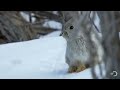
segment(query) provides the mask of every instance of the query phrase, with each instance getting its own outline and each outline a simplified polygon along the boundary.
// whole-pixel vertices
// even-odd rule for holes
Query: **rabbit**
[[[98,37],[97,32],[96,32],[93,30],[90,31],[85,28],[89,26],[89,24],[86,23],[88,22],[84,22],[86,25],[85,24],[84,26],[82,21],[80,21],[81,16],[79,16],[80,14],[76,11],[71,12],[73,11],[68,12],[70,11],[66,11],[62,13],[64,14],[62,15],[66,15],[67,13],[67,17],[64,17],[64,21],[62,34],[61,35],[66,39],[67,43],[66,52],[65,56],[66,62],[69,66],[68,72],[71,73],[76,72],[80,72],[90,67],[90,62],[89,57],[90,59],[90,53],[89,46],[90,44],[88,40],[89,40],[87,34],[85,33],[88,32],[90,32],[90,35],[93,42],[94,47],[98,50],[100,51],[97,51],[101,53],[96,54],[99,56],[97,56],[100,61],[103,54],[102,47],[99,45],[101,44],[99,39],[101,37]],[[88,18],[84,17],[83,20]],[[85,32],[84,29],[85,30],[87,31]],[[88,26],[86,26],[87,24]]]

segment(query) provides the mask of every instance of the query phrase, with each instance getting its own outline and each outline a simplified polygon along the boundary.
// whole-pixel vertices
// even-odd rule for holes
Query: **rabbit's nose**
[[[58,36],[63,36],[61,35],[65,36],[68,36],[68,33],[65,31],[63,32]]]
[[[66,36],[68,36],[68,33],[65,31],[62,33]]]
[[[62,36],[63,34],[63,32],[61,32],[59,36]]]

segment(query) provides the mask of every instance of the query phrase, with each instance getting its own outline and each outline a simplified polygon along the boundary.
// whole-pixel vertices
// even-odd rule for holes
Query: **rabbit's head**
[[[63,17],[63,22],[64,24],[63,25],[62,36],[67,40],[75,39],[81,37],[85,36],[84,35],[83,30],[85,29],[84,25],[86,24],[86,21],[84,21],[88,19],[86,19],[87,17],[87,13],[84,13],[83,11],[82,15],[79,11],[64,11],[63,14],[64,12]]]

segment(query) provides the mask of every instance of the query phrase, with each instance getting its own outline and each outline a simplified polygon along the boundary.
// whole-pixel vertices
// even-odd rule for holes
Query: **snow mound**
[[[0,79],[91,79],[91,74],[89,69],[79,73],[67,74],[68,66],[65,62],[65,58],[66,42],[64,38],[60,37],[47,37],[45,38],[39,39],[23,42],[14,43],[10,44],[0,45]]]
[[[61,31],[55,31],[47,35],[44,36],[46,37],[58,37],[60,35]]]

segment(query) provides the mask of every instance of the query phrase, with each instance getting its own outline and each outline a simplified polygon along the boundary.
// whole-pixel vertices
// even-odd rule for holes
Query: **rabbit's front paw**
[[[76,66],[70,66],[68,70],[68,73],[71,73],[76,72],[77,68]]]
[[[86,69],[86,66],[82,64],[77,68],[76,72],[80,72]]]
[[[72,73],[76,72],[77,73],[82,71],[86,69],[86,66],[83,64],[82,64],[78,66],[70,66],[68,70],[68,73]]]

